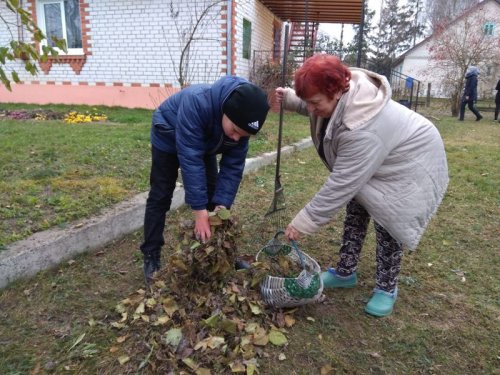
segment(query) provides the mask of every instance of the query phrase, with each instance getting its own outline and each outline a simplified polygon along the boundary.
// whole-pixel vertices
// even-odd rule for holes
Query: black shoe
[[[480,116],[476,118],[476,121],[480,121],[483,117],[484,116]]]
[[[148,285],[152,282],[155,272],[159,271],[161,267],[161,263],[160,259],[161,257],[160,252],[154,252],[156,253],[148,254],[144,254],[144,263],[143,268],[145,280],[146,285]]]

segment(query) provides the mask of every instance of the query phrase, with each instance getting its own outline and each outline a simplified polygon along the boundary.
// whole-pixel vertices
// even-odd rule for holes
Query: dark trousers
[[[496,105],[494,115],[494,120],[498,120],[498,116],[500,111],[500,101],[497,97],[496,101]]]
[[[483,117],[481,115],[475,106],[475,104],[473,100],[469,100],[465,101],[464,98],[461,103],[460,111],[459,120],[464,120],[465,111],[466,105],[471,110],[476,117],[476,119],[479,119]]]
[[[339,275],[344,276],[350,275],[357,270],[359,258],[367,232],[370,216],[363,206],[362,206],[353,199],[347,204],[344,226],[343,241],[340,250],[340,258],[337,265],[336,270]],[[374,223],[376,234],[376,287],[387,292],[393,292],[397,286],[398,278],[401,266],[401,261],[403,253],[402,244],[391,236],[385,229],[376,222]]]
[[[149,255],[159,252],[164,244],[164,239],[163,234],[165,227],[166,214],[170,209],[173,195],[178,177],[179,163],[177,155],[163,152],[152,146],[152,161],[150,175],[150,189],[146,204],[144,223],[144,241],[140,247],[142,252]],[[210,201],[214,193],[218,171],[217,161],[215,155],[208,155],[205,159],[208,197]],[[209,203],[207,209],[214,210],[213,204]]]

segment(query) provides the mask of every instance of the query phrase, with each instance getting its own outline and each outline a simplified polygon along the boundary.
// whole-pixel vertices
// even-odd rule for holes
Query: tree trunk
[[[458,117],[459,111],[459,101],[460,97],[459,92],[453,92],[450,99],[451,109],[451,115],[454,117]]]

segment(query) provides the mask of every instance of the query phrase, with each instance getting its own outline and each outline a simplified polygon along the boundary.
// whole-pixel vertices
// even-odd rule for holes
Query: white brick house
[[[194,29],[196,21],[208,6],[215,3],[199,23],[190,48],[186,73],[186,83],[211,82],[226,74],[234,74],[248,78],[252,67],[252,50],[273,50],[276,35],[281,39],[283,22],[258,0],[199,0],[195,1],[177,0],[168,1],[160,0],[23,0],[23,7],[32,13],[37,23],[46,34],[63,35],[69,42],[68,55],[61,54],[59,59],[39,64],[39,75],[33,76],[25,72],[20,60],[6,65],[7,70],[14,69],[19,73],[22,84],[13,84],[12,93],[0,85],[0,102],[54,103],[127,106],[132,107],[154,108],[166,97],[180,88],[178,80],[179,64],[182,49],[186,44],[181,37]],[[32,36],[18,27],[9,28],[0,21],[0,46],[8,44],[12,38],[30,41]],[[19,25],[16,15],[7,9],[4,2],[0,2],[0,14],[12,25]]]
[[[477,4],[458,17],[446,27],[446,31],[443,33],[444,37],[451,34],[460,35],[467,32],[486,33],[488,39],[491,39],[491,45],[496,47],[491,48],[491,57],[480,65],[481,72],[478,87],[478,94],[480,98],[487,99],[493,98],[496,92],[494,88],[500,76],[500,0],[486,0]],[[433,34],[399,57],[396,61],[393,69],[403,74],[417,79],[423,83],[420,95],[426,95],[425,91],[430,83],[431,89],[430,96],[435,97],[446,98],[450,96],[449,87],[443,78],[444,70],[436,67],[436,63],[446,67],[446,61],[432,61],[431,51],[436,40]],[[470,26],[465,27],[466,23]],[[464,50],[468,47],[464,46]]]

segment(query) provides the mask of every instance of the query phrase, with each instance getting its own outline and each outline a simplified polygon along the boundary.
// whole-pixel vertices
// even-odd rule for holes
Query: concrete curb
[[[28,238],[9,245],[5,251],[0,252],[0,289],[17,279],[32,276],[42,270],[55,266],[65,260],[70,259],[78,254],[104,245],[127,234],[140,229],[143,225],[146,198],[148,193],[146,192],[137,195],[132,198],[104,211],[101,215],[71,224],[69,228],[61,229],[52,229],[34,234]],[[274,151],[246,160],[244,174],[252,172],[272,163],[276,160],[277,152]],[[282,156],[313,146],[310,137],[301,141],[281,149]],[[184,204],[184,191],[183,187],[177,187],[174,193],[171,209],[176,209]]]

